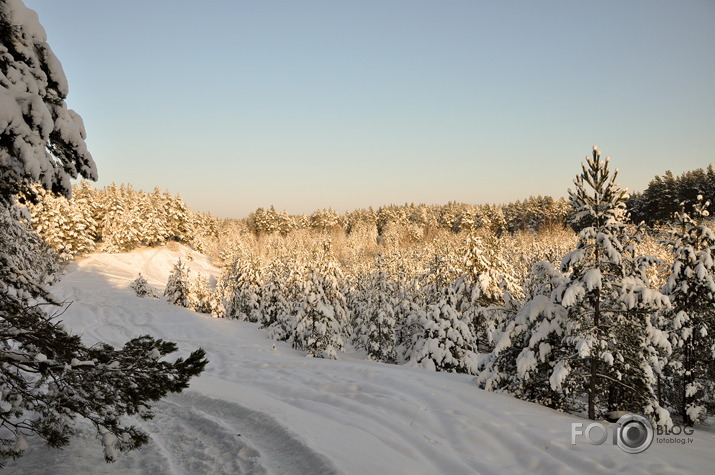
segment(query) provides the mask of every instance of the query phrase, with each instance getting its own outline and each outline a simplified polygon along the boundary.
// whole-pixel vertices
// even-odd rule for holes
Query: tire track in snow
[[[179,473],[214,473],[333,474],[338,472],[334,465],[324,456],[314,451],[269,415],[231,402],[211,398],[192,391],[170,396],[155,405],[156,419],[145,424],[145,429],[151,432],[152,438],[163,448],[162,452],[171,459],[171,466],[180,467]]]

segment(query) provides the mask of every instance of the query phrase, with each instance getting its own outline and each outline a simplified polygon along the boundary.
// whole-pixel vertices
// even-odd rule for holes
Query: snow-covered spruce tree
[[[295,331],[293,337],[293,346],[307,352],[309,356],[337,359],[337,353],[343,349],[343,327],[347,322],[347,316],[345,306],[345,298],[341,290],[340,283],[342,276],[332,255],[329,241],[324,243],[324,249],[310,262],[303,278],[301,299],[297,309]]]
[[[139,273],[138,277],[129,285],[135,292],[138,297],[145,298],[158,298],[154,289],[150,287],[147,280]]]
[[[34,12],[26,8],[20,0],[0,0],[0,250],[0,436],[0,465],[10,457],[19,457],[27,446],[27,438],[38,436],[55,448],[66,446],[75,432],[74,420],[80,416],[90,421],[105,444],[105,460],[113,461],[117,450],[128,450],[143,446],[149,437],[137,427],[124,425],[123,416],[135,414],[145,418],[153,416],[148,405],[171,392],[178,392],[187,387],[190,379],[202,372],[206,364],[203,350],[197,350],[187,358],[170,363],[163,358],[177,349],[175,344],[145,336],[134,339],[118,350],[104,344],[86,347],[79,336],[70,335],[56,318],[47,314],[44,309],[57,304],[45,287],[55,269],[51,252],[27,222],[29,216],[18,207],[16,195],[33,182],[64,196],[70,194],[70,179],[80,176],[96,180],[95,164],[85,145],[83,126],[80,117],[66,106],[67,82],[59,62],[46,42],[46,36]]]
[[[181,260],[180,258],[174,265],[171,274],[170,274],[163,294],[169,303],[179,306],[187,308],[190,306],[190,281],[189,270]]]
[[[669,369],[673,376],[674,391],[670,398],[685,423],[694,424],[715,411],[715,314],[715,232],[701,221],[708,213],[706,209],[708,205],[699,195],[699,201],[694,207],[694,220],[683,208],[676,216],[680,226],[674,232],[674,238],[669,243],[674,256],[671,272],[662,291],[671,298],[672,309],[666,314],[669,318],[671,341],[674,347]]]
[[[597,411],[614,410],[630,410],[648,414],[657,412],[659,418],[663,416],[653,392],[653,374],[649,364],[649,356],[657,350],[656,345],[663,342],[651,324],[649,315],[667,306],[668,298],[647,287],[640,260],[633,257],[632,246],[625,224],[627,213],[625,205],[627,193],[616,184],[617,169],[613,174],[609,169],[609,159],[601,160],[599,150],[594,145],[593,154],[582,165],[582,173],[575,178],[575,190],[569,192],[573,213],[571,217],[572,226],[580,230],[576,249],[567,254],[562,261],[562,270],[568,273],[565,283],[555,291],[555,301],[567,309],[568,320],[563,339],[570,350],[554,361],[554,369],[549,381],[554,391],[562,391],[575,406],[585,391],[587,398],[588,418],[595,419]]]

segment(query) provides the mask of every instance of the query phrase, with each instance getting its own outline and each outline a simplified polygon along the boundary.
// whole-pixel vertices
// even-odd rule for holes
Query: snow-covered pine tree
[[[479,385],[486,390],[506,392],[518,398],[541,404],[555,409],[566,410],[567,406],[563,391],[554,390],[549,383],[557,362],[567,357],[569,348],[562,341],[568,322],[566,309],[552,300],[551,296],[564,282],[565,276],[549,262],[541,262],[534,265],[524,287],[526,292],[525,303],[520,308],[509,307],[508,318],[492,352],[484,362],[484,367],[478,378]]]
[[[474,338],[468,326],[461,318],[455,309],[456,303],[456,297],[452,286],[447,286],[442,289],[442,295],[433,294],[434,300],[426,308],[415,313],[408,317],[407,325],[414,329],[408,352],[410,365],[422,367],[436,371],[444,371],[477,374],[479,361],[474,348]]]
[[[138,197],[139,201],[140,223],[139,235],[141,242],[149,246],[154,246],[165,243],[170,234],[164,212],[163,206],[165,197],[157,187],[151,194],[140,193]]]
[[[163,294],[171,304],[188,308],[190,304],[190,283],[189,270],[181,260],[180,258],[174,265],[171,274],[170,274]]]
[[[213,292],[207,278],[200,274],[189,281],[188,290],[188,307],[196,312],[210,314],[219,317],[223,317],[223,308],[221,300],[216,292]]]
[[[456,308],[476,339],[475,350],[481,353],[489,353],[493,349],[497,332],[503,320],[504,291],[514,294],[519,293],[517,284],[512,274],[509,264],[497,254],[498,242],[496,235],[489,233],[483,238],[471,231],[460,251],[462,258],[459,275],[455,284],[455,292],[457,296]]]
[[[257,236],[271,235],[278,230],[278,213],[272,204],[268,210],[259,207],[259,208],[248,216],[247,223],[250,230]]]
[[[86,204],[81,198],[69,200],[63,196],[57,196],[48,192],[39,185],[32,185],[28,191],[33,196],[24,198],[32,217],[32,225],[36,232],[41,235],[50,246],[57,251],[63,260],[71,260],[78,254],[90,252],[95,248],[94,236],[96,232],[96,225]]]
[[[413,335],[419,331],[415,321],[409,317],[418,313],[426,307],[425,294],[421,292],[420,283],[421,272],[418,266],[417,257],[406,252],[397,250],[386,256],[386,267],[390,269],[389,273],[395,283],[395,304],[393,308],[395,317],[396,361],[399,365],[409,361]]]
[[[307,267],[303,259],[295,255],[290,255],[280,259],[280,266],[274,266],[268,277],[268,283],[264,287],[266,293],[262,303],[262,312],[267,312],[263,318],[273,320],[269,327],[269,334],[271,338],[282,341],[294,342],[297,323],[296,318],[302,305],[303,295],[303,282],[307,273]]]
[[[317,210],[310,215],[310,226],[313,230],[324,233],[337,228],[339,225],[339,219],[340,217],[338,213],[331,209],[320,209],[322,210]]]
[[[427,278],[428,283],[425,289],[426,306],[409,316],[406,325],[411,332],[405,353],[408,357],[408,364],[433,370],[477,374],[479,361],[474,347],[475,339],[468,324],[464,321],[457,309],[458,298],[455,292],[455,286],[451,276],[455,273],[450,263],[445,261],[439,256],[434,256],[431,271]]]
[[[88,218],[92,224],[90,235],[91,239],[96,243],[101,240],[101,226],[103,219],[103,212],[102,201],[98,190],[91,186],[89,181],[84,179],[74,185],[72,189],[72,200],[82,211]]]
[[[101,226],[101,236],[103,244],[103,252],[121,252],[130,250],[141,244],[142,217],[140,208],[138,204],[139,195],[131,186],[125,185],[117,186],[113,183],[104,190],[105,197],[103,198],[104,210]]]
[[[149,286],[148,281],[139,273],[138,277],[129,285],[135,292],[138,297],[145,298],[158,298],[153,288]]]
[[[702,221],[708,215],[707,208],[709,203],[700,200],[694,206],[694,219],[683,209],[676,215],[679,225],[669,243],[675,260],[662,292],[671,298],[672,308],[666,315],[670,318],[670,331],[673,353],[669,370],[673,375],[674,391],[671,395],[671,401],[686,424],[694,424],[715,411],[715,305],[715,232]]]
[[[263,272],[260,258],[254,254],[247,254],[236,258],[222,278],[222,287],[224,295],[224,305],[227,318],[234,318],[251,322],[257,322],[261,319],[260,310],[262,300]]]
[[[165,193],[164,212],[166,227],[168,234],[168,239],[180,242],[189,242],[192,235],[190,214],[187,206],[180,196],[172,197],[169,193]]]
[[[340,283],[342,276],[332,255],[329,240],[324,245],[323,251],[318,253],[308,265],[302,284],[302,293],[296,316],[296,326],[293,338],[293,345],[297,348],[307,352],[309,356],[337,359],[337,353],[343,349],[343,327],[347,322],[347,316],[345,306],[345,298],[341,290]]]
[[[569,192],[573,212],[571,220],[573,226],[580,230],[576,249],[567,254],[562,261],[562,270],[568,273],[566,281],[555,293],[555,300],[568,310],[568,320],[563,340],[571,349],[556,360],[550,382],[555,391],[563,390],[574,405],[585,391],[588,398],[588,418],[595,419],[597,410],[627,410],[662,415],[653,392],[649,355],[662,340],[656,337],[648,315],[668,305],[668,298],[648,288],[638,259],[632,256],[632,244],[625,225],[627,214],[625,203],[628,194],[616,184],[617,169],[613,174],[609,169],[609,159],[601,160],[599,150],[594,146],[592,155],[582,165],[582,172],[574,181],[576,188]]]
[[[28,224],[29,215],[18,207],[16,195],[30,184],[37,183],[58,194],[70,195],[70,179],[80,176],[96,180],[96,167],[84,143],[85,131],[80,117],[66,106],[67,82],[59,62],[46,42],[46,35],[34,12],[25,7],[21,0],[0,0],[0,251],[0,390],[0,465],[9,458],[21,456],[29,437],[38,436],[55,448],[66,446],[75,432],[74,422],[79,416],[89,420],[100,434],[109,433],[115,438],[114,446],[104,453],[107,461],[112,461],[114,449],[131,450],[147,443],[148,435],[135,426],[126,425],[125,414],[152,418],[148,405],[171,392],[179,392],[188,387],[189,380],[202,372],[207,362],[203,350],[196,350],[185,360],[181,358],[172,363],[164,358],[178,349],[175,344],[145,336],[132,339],[120,350],[101,343],[87,348],[78,335],[70,335],[54,317],[46,314],[44,309],[57,304],[45,287],[56,269],[52,253]]]
[[[396,296],[395,287],[387,274],[382,256],[378,255],[374,272],[369,275],[369,280],[365,289],[365,304],[362,316],[362,327],[355,330],[362,336],[362,347],[366,349],[369,359],[393,364],[396,360],[396,335],[395,302]]]
[[[290,313],[290,306],[288,300],[288,282],[290,278],[290,273],[289,266],[274,261],[267,267],[261,292],[262,298],[260,304],[260,322],[264,328],[268,328],[274,325]]]
[[[192,231],[192,238],[189,244],[193,249],[203,253],[207,252],[207,246],[212,242],[216,242],[218,238],[218,219],[208,213],[193,212],[190,217],[191,219],[190,228]]]
[[[367,350],[368,341],[367,328],[367,324],[368,312],[367,308],[368,304],[369,275],[367,269],[360,269],[351,276],[351,283],[348,287],[346,295],[346,304],[350,311],[350,327],[351,325],[350,340],[355,350]]]
[[[423,300],[423,296],[411,282],[398,281],[398,288],[396,291],[397,301],[394,307],[396,326],[395,326],[396,360],[397,364],[403,364],[409,362],[413,336],[421,330],[417,319],[411,318],[411,316],[418,314],[424,310],[426,304]]]

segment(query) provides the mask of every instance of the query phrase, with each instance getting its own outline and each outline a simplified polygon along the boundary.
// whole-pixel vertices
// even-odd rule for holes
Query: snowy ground
[[[101,447],[88,425],[71,447],[57,452],[34,442],[23,458],[8,464],[5,472],[23,474],[148,473],[202,474],[241,473],[453,474],[468,473],[711,473],[715,462],[715,433],[698,427],[690,444],[655,443],[642,454],[630,455],[611,445],[593,446],[582,440],[571,446],[571,423],[585,421],[532,404],[477,389],[471,377],[370,362],[355,354],[343,354],[340,361],[307,358],[283,343],[272,341],[254,324],[216,319],[169,305],[163,301],[137,298],[128,286],[140,271],[155,288],[162,290],[172,265],[180,255],[196,273],[218,274],[205,257],[178,246],[139,250],[119,255],[95,254],[70,265],[61,283],[53,290],[58,298],[73,302],[62,319],[89,343],[103,340],[118,346],[131,337],[149,333],[178,343],[184,356],[199,345],[207,351],[210,362],[204,374],[192,383],[190,390],[158,403],[156,419],[141,423],[154,440],[143,450],[121,455],[120,461],[107,466],[103,461]]]

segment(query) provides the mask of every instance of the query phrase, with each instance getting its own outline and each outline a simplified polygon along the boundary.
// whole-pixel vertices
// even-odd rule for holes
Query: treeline
[[[477,229],[487,228],[496,233],[526,231],[537,232],[566,225],[571,209],[567,200],[544,196],[531,197],[503,205],[476,205],[452,202],[445,205],[406,204],[356,210],[341,214],[331,209],[318,210],[309,215],[289,215],[285,211],[279,212],[273,207],[256,209],[246,220],[247,228],[257,235],[279,234],[284,236],[295,230],[308,229],[319,231],[341,230],[348,234],[356,229],[375,226],[379,237],[389,233],[391,227],[411,228],[411,235],[417,239],[423,236],[429,236],[434,230],[441,229],[456,233]],[[630,215],[629,219],[634,223],[644,222],[650,226],[671,222],[684,204],[686,210],[697,202],[697,197],[702,196],[706,201],[715,202],[715,171],[710,164],[706,169],[688,171],[677,177],[669,170],[662,176],[656,176],[644,191],[632,193],[626,202]]]
[[[246,221],[248,228],[256,235],[280,234],[284,236],[295,230],[308,229],[322,232],[332,230],[341,230],[348,234],[357,229],[375,227],[379,236],[385,236],[393,227],[411,227],[415,237],[430,235],[436,230],[447,230],[454,233],[484,228],[498,233],[524,231],[538,232],[553,227],[562,227],[565,223],[569,209],[567,200],[538,196],[504,205],[476,205],[452,202],[445,205],[408,204],[383,206],[377,209],[360,209],[341,214],[331,209],[318,210],[309,215],[289,215],[285,211],[279,212],[272,206],[266,209],[260,208],[250,214]]]
[[[643,221],[650,225],[661,224],[672,221],[677,212],[681,212],[681,205],[688,209],[698,202],[698,196],[711,203],[706,209],[712,213],[715,200],[715,170],[711,164],[705,169],[701,168],[685,172],[679,176],[675,176],[671,171],[667,171],[663,176],[656,176],[642,193],[635,193],[628,199],[628,207],[633,221],[637,223]]]
[[[25,190],[23,201],[32,215],[32,226],[65,261],[79,254],[91,252],[100,249],[105,252],[120,252],[130,250],[142,245],[153,246],[175,241],[189,244],[200,249],[202,238],[217,235],[218,220],[210,215],[192,212],[181,198],[157,189],[150,193],[136,190],[130,185],[111,185],[102,189],[96,189],[84,180],[73,187],[72,199],[50,193],[38,186]]]

